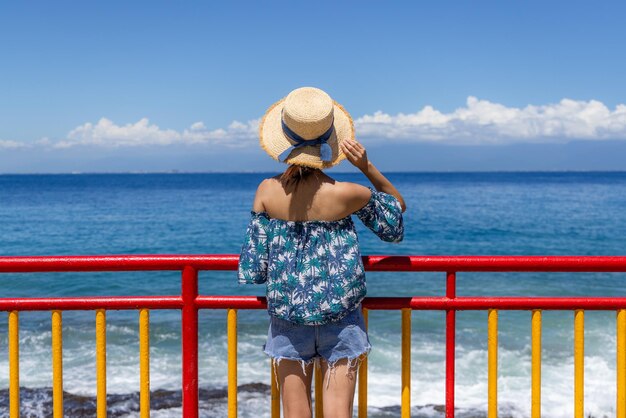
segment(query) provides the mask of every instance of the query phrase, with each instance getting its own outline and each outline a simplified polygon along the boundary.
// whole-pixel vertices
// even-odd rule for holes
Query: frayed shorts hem
[[[264,350],[264,352],[269,358],[271,362],[271,366],[274,372],[277,388],[279,385],[277,368],[281,360],[284,360],[300,362],[304,375],[307,376],[306,367],[314,363],[315,367],[321,367],[320,361],[324,360],[328,364],[329,378],[326,384],[327,388],[330,381],[330,377],[334,372],[338,362],[347,359],[347,364],[346,377],[353,371],[357,372],[363,360],[365,360],[371,351],[371,346],[366,349],[366,350],[359,354],[354,356],[345,356],[337,359],[331,362],[323,356],[318,355],[306,360],[300,358],[280,356],[272,356],[271,354]]]
[[[297,357],[277,356],[273,356],[265,350],[264,352],[271,361],[273,366],[277,366],[281,360],[296,361],[301,363],[303,370],[303,372],[306,376],[306,372],[305,368],[311,364],[319,365],[321,360],[323,360],[327,362],[330,369],[334,368],[337,362],[347,359],[349,368],[351,368],[355,365],[359,365],[368,356],[371,351],[371,347],[368,347],[367,349],[359,354],[352,356],[346,356],[338,358],[334,361],[330,361],[322,355],[318,355],[305,360]]]

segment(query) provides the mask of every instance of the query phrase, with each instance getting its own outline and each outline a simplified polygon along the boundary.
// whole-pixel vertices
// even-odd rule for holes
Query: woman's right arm
[[[370,181],[377,190],[391,195],[398,199],[403,213],[406,209],[406,205],[402,196],[389,180],[368,160],[367,154],[365,148],[359,143],[351,139],[347,139],[340,143],[340,148],[350,162],[362,172]]]

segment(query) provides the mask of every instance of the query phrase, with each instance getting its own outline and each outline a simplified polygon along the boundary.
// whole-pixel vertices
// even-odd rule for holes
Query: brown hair
[[[303,166],[295,164],[291,164],[280,177],[281,182],[286,189],[292,186],[297,187],[298,183],[311,175],[319,169],[306,166]]]

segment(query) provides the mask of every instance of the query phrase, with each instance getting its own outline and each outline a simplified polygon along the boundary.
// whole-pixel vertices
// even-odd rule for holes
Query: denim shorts
[[[304,366],[318,359],[322,358],[328,362],[330,369],[339,359],[347,359],[349,368],[353,363],[357,363],[370,352],[371,346],[365,326],[360,303],[355,309],[351,311],[343,318],[338,321],[320,325],[302,325],[271,316],[267,340],[263,347],[264,351],[275,363],[284,359],[301,361],[304,371]]]

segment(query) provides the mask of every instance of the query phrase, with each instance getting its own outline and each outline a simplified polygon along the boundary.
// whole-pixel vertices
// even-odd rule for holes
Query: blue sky
[[[267,107],[296,87],[309,85],[322,88],[349,110],[356,122],[357,136],[372,152],[370,157],[384,167],[393,167],[389,151],[449,153],[451,147],[483,147],[499,154],[498,160],[512,158],[521,144],[531,144],[535,150],[546,144],[576,154],[568,144],[592,141],[599,154],[605,148],[614,162],[609,169],[623,169],[614,151],[626,138],[626,104],[625,4],[618,2],[539,1],[317,2],[102,2],[33,2],[0,5],[0,172],[33,172],[85,170],[197,170],[238,170],[237,166],[223,161],[234,152],[246,155],[246,169],[279,169],[283,167],[262,153],[255,140],[256,123]],[[468,168],[462,152],[429,166],[428,170],[496,169],[486,161]],[[573,157],[567,169],[595,169]],[[518,158],[512,169],[532,168]],[[407,162],[401,170],[421,170]]]

